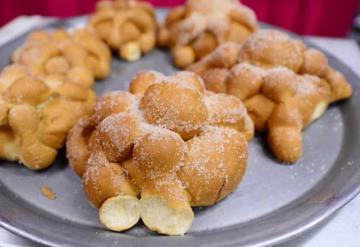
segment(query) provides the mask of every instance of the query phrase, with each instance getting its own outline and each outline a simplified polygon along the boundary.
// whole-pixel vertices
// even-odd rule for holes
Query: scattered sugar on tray
[[[337,114],[333,122],[332,129],[332,131],[337,132],[343,129],[344,128],[344,124],[342,118],[341,120],[342,116],[339,114]]]
[[[322,172],[326,170],[326,166],[325,165],[321,165],[320,168],[320,169]]]
[[[290,176],[290,179],[293,180],[296,178],[296,174],[295,176],[294,174]]]
[[[43,186],[42,188],[41,186],[41,191],[42,195],[46,197],[47,199],[51,200],[55,200],[57,195],[56,194],[49,186]]]
[[[355,162],[353,161],[348,161],[347,164],[348,166],[352,166]]]

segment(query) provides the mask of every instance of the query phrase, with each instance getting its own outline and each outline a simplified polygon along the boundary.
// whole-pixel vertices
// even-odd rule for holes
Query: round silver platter
[[[219,203],[211,207],[195,208],[196,217],[188,234],[180,237],[159,236],[149,231],[140,223],[127,232],[119,233],[107,231],[98,221],[97,210],[91,207],[84,195],[80,180],[69,167],[64,150],[61,151],[54,165],[43,171],[37,172],[31,171],[20,165],[6,161],[0,161],[0,225],[10,231],[39,243],[54,246],[161,246],[211,246],[271,245],[282,242],[303,233],[323,220],[352,199],[360,190],[360,167],[357,163],[360,159],[360,134],[358,126],[360,125],[360,89],[359,78],[348,68],[333,56],[327,54],[331,65],[344,73],[354,88],[354,94],[351,99],[331,106],[323,116],[304,131],[304,148],[302,157],[294,166],[284,165],[275,160],[267,148],[265,135],[258,134],[249,147],[250,151],[247,171],[243,181],[236,191]],[[155,50],[137,62],[131,63],[122,62],[114,55],[112,62],[112,74],[108,79],[96,83],[95,87],[98,95],[114,90],[127,90],[129,80],[138,70],[153,69],[169,74],[177,70],[172,65],[168,51]],[[24,41],[24,35],[0,47],[0,68],[5,67],[10,61],[11,53]],[[66,20],[46,26],[49,30],[56,27],[73,28],[81,26],[84,21],[83,17]],[[40,190],[45,184],[56,192],[57,200],[49,200],[41,194]],[[314,46],[305,41],[310,46]]]

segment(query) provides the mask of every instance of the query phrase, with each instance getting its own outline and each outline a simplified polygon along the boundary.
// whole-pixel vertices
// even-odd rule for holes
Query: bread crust
[[[155,10],[149,3],[141,1],[127,0],[105,1],[97,2],[96,12],[91,15],[87,24],[89,28],[93,30],[114,50],[118,51],[120,58],[129,61],[135,61],[139,59],[141,55],[149,52],[156,46],[156,32],[158,24],[155,15]]]
[[[50,32],[38,31],[30,33],[23,44],[11,55],[14,63],[4,68],[0,75],[0,158],[9,160],[18,161],[31,169],[37,170],[46,168],[52,164],[59,150],[64,144],[68,132],[79,119],[92,113],[96,99],[95,93],[91,88],[95,79],[106,78],[110,72],[110,53],[106,45],[90,31],[85,29],[79,29],[72,32],[61,29],[56,29]],[[78,160],[71,164],[78,174],[82,174],[84,170],[81,160],[88,155],[84,144]],[[91,124],[80,125],[76,132],[86,131]]]
[[[241,46],[235,43],[227,43],[222,45],[198,62],[188,67],[188,70],[201,75],[204,80],[207,89],[217,93],[224,93],[232,95],[244,101],[245,106],[255,125],[255,130],[268,132],[268,143],[273,153],[278,159],[286,163],[294,163],[300,158],[302,150],[302,130],[324,113],[330,103],[351,97],[352,89],[344,76],[329,65],[326,57],[321,51],[307,47],[300,41],[292,39],[285,33],[273,30],[264,30],[255,33]]]
[[[257,22],[255,13],[251,10],[237,1],[231,0],[187,0],[184,6],[180,6],[170,10],[166,18],[164,25],[160,26],[158,34],[158,46],[163,47],[170,48],[175,65],[180,68],[184,68],[190,65],[204,57],[215,49],[221,44],[225,42],[235,42],[242,45],[250,35],[257,30]]]
[[[108,94],[98,100],[93,115],[79,122],[70,132],[67,143],[68,157],[75,172],[82,177],[85,193],[92,204],[99,209],[100,220],[110,229],[118,231],[127,229],[133,225],[139,214],[137,210],[140,206],[140,217],[148,228],[159,233],[171,235],[181,235],[186,233],[190,227],[194,217],[191,206],[209,206],[219,201],[232,192],[240,182],[246,169],[247,157],[247,142],[253,138],[254,126],[242,102],[235,97],[223,94],[219,95],[206,91],[202,79],[192,72],[181,72],[169,77],[154,71],[142,71],[131,81],[130,88],[136,95],[119,91]],[[135,206],[134,211],[125,212],[130,204]],[[110,220],[122,216],[125,220]]]

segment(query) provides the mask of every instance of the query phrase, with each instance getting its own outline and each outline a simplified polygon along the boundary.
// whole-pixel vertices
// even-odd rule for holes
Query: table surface
[[[360,246],[360,194],[357,197],[345,206],[334,215],[318,226],[307,233],[295,239],[283,244],[279,245],[280,247],[307,246],[313,247],[324,246],[330,247],[335,246]],[[326,50],[338,58],[351,68],[360,76],[360,51],[358,46],[354,41],[345,39],[320,38],[316,37],[308,37],[309,40]],[[17,19],[4,27],[0,31],[0,45],[12,39],[18,35],[31,28],[51,21],[51,19],[46,19],[37,16],[29,17],[24,16]],[[38,247],[39,245],[30,241],[14,235],[0,227],[0,246],[7,247]]]

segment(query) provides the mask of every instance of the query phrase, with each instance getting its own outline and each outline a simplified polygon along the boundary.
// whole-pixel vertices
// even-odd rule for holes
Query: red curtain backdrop
[[[360,0],[242,0],[242,2],[255,10],[260,20],[277,25],[301,34],[329,36],[345,36],[351,27],[352,21],[357,9]],[[35,15],[35,14],[48,16],[67,17],[85,14],[93,11],[95,4],[97,0],[0,0],[0,26],[20,15]],[[148,0],[156,6],[163,7],[168,7],[182,4],[185,0]]]
[[[347,34],[351,27],[353,19],[357,11],[360,1],[358,0],[243,0],[242,2],[255,10],[260,20],[269,23],[283,27],[301,34],[328,36],[336,36],[341,37]]]

